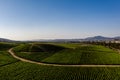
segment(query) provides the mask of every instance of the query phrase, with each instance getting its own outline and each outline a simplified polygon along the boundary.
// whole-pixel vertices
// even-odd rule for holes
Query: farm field
[[[27,62],[23,62],[13,58],[7,51],[7,49],[3,51],[0,51],[0,61],[3,61],[1,62],[3,63],[0,62],[0,80],[119,80],[120,78],[120,68],[118,67],[93,67],[95,68],[91,67],[64,67],[47,66],[40,65],[28,63]],[[105,51],[112,52],[111,49],[107,49],[109,48],[105,49]],[[96,46],[92,46],[93,49],[94,47],[98,48],[95,50],[99,50],[98,46],[96,47]],[[58,51],[57,54],[59,54]],[[100,45],[99,47],[101,47]],[[103,50],[104,52],[104,49]],[[2,59],[3,58],[5,59]],[[9,61],[11,62],[8,62]]]
[[[28,45],[23,45],[17,46],[14,50],[16,54],[16,55],[27,59],[32,60],[39,62],[49,63],[54,64],[120,64],[120,54],[119,56],[118,52],[114,51],[111,49],[107,48],[103,46],[82,44],[54,44],[54,47],[51,43],[50,45],[48,44],[26,44]],[[67,46],[71,45],[70,46],[70,47]]]
[[[4,66],[10,64],[17,62],[19,60],[14,59],[12,56],[11,57],[7,51],[9,48],[14,47],[14,44],[6,43],[0,43],[0,66]]]

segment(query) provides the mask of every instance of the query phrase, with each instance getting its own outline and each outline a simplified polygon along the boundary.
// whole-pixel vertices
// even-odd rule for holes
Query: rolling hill
[[[111,49],[107,48],[103,46],[94,45],[82,44],[78,44],[76,45],[80,45],[73,48],[71,47],[72,48],[65,46],[67,47],[62,46],[63,44],[60,46],[56,44],[57,45],[51,44],[25,44],[23,45],[22,43],[22,45],[15,47],[14,50],[17,56],[21,56],[20,57],[35,61],[47,63],[54,64],[120,64],[120,54],[119,56],[118,52],[114,51]],[[72,44],[71,44],[71,45],[75,46]]]

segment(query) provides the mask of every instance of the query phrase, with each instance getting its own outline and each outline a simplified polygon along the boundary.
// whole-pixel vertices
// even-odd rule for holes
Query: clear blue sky
[[[22,40],[41,39],[46,39],[65,38],[84,38],[86,37],[99,35],[111,37],[116,36],[120,36],[120,0],[0,0],[0,37],[5,38],[16,40]]]

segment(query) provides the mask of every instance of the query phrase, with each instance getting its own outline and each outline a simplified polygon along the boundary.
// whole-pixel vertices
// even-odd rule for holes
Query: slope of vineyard
[[[14,53],[15,51],[16,55],[24,58],[36,61],[38,61],[38,62],[50,56],[51,56],[57,52],[61,51],[62,50],[66,48],[61,46],[50,44],[22,44],[14,48]]]
[[[7,43],[3,42],[0,42],[0,66],[3,66],[14,63],[18,61],[20,61],[15,59],[11,56],[10,56],[8,52],[7,51],[8,49],[13,47],[17,44],[13,43],[9,43],[5,42]]]
[[[1,56],[0,54],[0,60],[1,61],[5,63],[0,63],[0,80],[119,80],[120,78],[120,68],[92,68],[76,67],[61,67],[45,66],[33,64],[28,63],[19,61],[15,59],[10,55],[6,52],[2,53],[3,52],[0,52]],[[7,62],[10,60],[11,60],[10,63]],[[3,56],[4,58],[5,59],[1,59]],[[8,61],[7,60],[8,58]]]
[[[87,45],[89,46],[82,46],[75,49],[69,49],[61,51],[41,61],[48,63],[52,63],[65,64],[120,64],[120,54],[119,56],[118,52],[112,50],[103,46],[91,45]]]
[[[12,57],[12,55],[11,57],[7,51],[0,51],[0,66],[4,66],[9,64],[14,63],[18,61],[20,61],[15,59]]]
[[[16,46],[16,44],[14,43],[10,43],[0,42],[0,51],[8,50],[10,48]]]
[[[111,49],[107,48],[103,46],[94,45],[80,44],[68,44],[71,47],[67,47],[67,44],[68,43],[64,44],[66,43],[58,44],[53,43],[55,44],[53,44],[23,44],[14,48],[14,50],[17,56],[35,61],[47,63],[58,64],[120,64],[120,54],[119,56],[118,52],[114,51]]]

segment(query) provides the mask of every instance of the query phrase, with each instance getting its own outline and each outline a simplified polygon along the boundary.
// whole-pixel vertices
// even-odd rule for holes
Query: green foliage
[[[43,50],[45,52],[47,52],[52,53],[50,52],[55,52],[65,49],[65,47],[52,44],[34,44]]]
[[[15,50],[13,51],[18,52],[29,52],[29,47],[32,45],[28,44],[21,44],[13,49]]]
[[[17,45],[13,43],[6,43],[0,42],[0,51],[8,50],[8,49],[13,47]]]
[[[10,56],[8,52],[4,51],[0,51],[0,66],[2,66],[13,63],[17,62],[18,60],[15,59],[11,56]]]
[[[111,48],[120,49],[120,43],[111,43],[109,40],[109,43],[103,42],[96,42],[92,41],[94,42],[86,42],[84,43],[92,44],[101,45]]]
[[[4,66],[10,64],[17,62],[19,60],[14,59],[12,56],[11,57],[7,51],[8,49],[13,47],[17,45],[14,43],[10,43],[0,42],[0,66]]]
[[[35,61],[39,62],[44,59],[48,57],[54,55],[52,54],[56,54],[55,53],[41,52],[17,52],[16,55],[20,57],[24,58]]]
[[[63,46],[67,48],[73,48],[73,49],[77,47],[81,47],[80,46],[85,44],[80,43],[55,43],[57,44],[53,43],[56,45]]]

